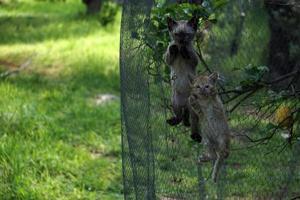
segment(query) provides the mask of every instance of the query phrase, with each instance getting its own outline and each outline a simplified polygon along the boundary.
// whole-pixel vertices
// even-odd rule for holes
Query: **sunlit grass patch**
[[[52,2],[25,1],[11,2],[7,1],[0,9],[0,64],[1,72],[17,68],[26,62],[30,61],[28,67],[19,73],[1,80],[0,85],[1,96],[0,101],[0,197],[6,199],[121,199],[120,130],[119,101],[113,101],[104,105],[91,104],[90,100],[102,93],[119,94],[118,56],[119,44],[119,14],[115,23],[103,27],[96,17],[84,17],[84,6],[80,1]]]

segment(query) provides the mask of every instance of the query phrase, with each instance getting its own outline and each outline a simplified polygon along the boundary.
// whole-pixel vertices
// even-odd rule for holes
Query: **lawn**
[[[122,199],[121,157],[120,138],[120,101],[116,100],[100,105],[96,103],[99,95],[108,93],[119,96],[119,37],[120,13],[116,18],[115,22],[105,26],[101,25],[97,17],[88,17],[84,16],[85,6],[78,0],[71,0],[64,2],[38,1],[4,1],[0,6],[0,72],[16,69],[21,66],[27,67],[19,73],[0,79],[0,195],[0,199],[102,199]]]

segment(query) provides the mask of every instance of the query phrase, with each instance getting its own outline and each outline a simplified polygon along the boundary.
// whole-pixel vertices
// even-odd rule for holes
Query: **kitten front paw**
[[[177,45],[171,45],[169,48],[170,53],[172,56],[176,56],[178,54],[179,50]]]
[[[190,59],[190,56],[187,48],[186,47],[182,47],[180,50],[180,53],[184,59]]]
[[[191,135],[191,139],[195,141],[196,142],[201,143],[202,139],[202,138],[198,133],[194,133],[192,134]]]
[[[172,117],[172,118],[166,120],[167,123],[172,126],[178,125],[182,120],[182,119],[176,117]]]
[[[189,100],[190,105],[192,106],[196,104],[197,102],[197,96],[195,94],[191,94],[188,100]]]

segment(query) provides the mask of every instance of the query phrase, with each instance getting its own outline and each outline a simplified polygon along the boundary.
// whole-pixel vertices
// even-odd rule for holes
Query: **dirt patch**
[[[0,66],[6,69],[15,69],[19,67],[19,65],[11,62],[10,61],[0,60]]]

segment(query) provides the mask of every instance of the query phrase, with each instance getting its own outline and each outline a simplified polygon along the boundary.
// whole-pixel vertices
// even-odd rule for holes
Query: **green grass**
[[[107,93],[119,95],[119,85],[118,62],[120,14],[113,24],[103,27],[96,17],[84,17],[85,8],[81,1],[68,1],[64,3],[25,1],[7,2],[0,6],[0,71],[11,70],[30,60],[30,65],[19,74],[0,80],[0,186],[0,199],[122,199],[122,191],[120,145],[120,128],[119,101],[114,101],[104,105],[96,105],[95,99],[98,94]]]

